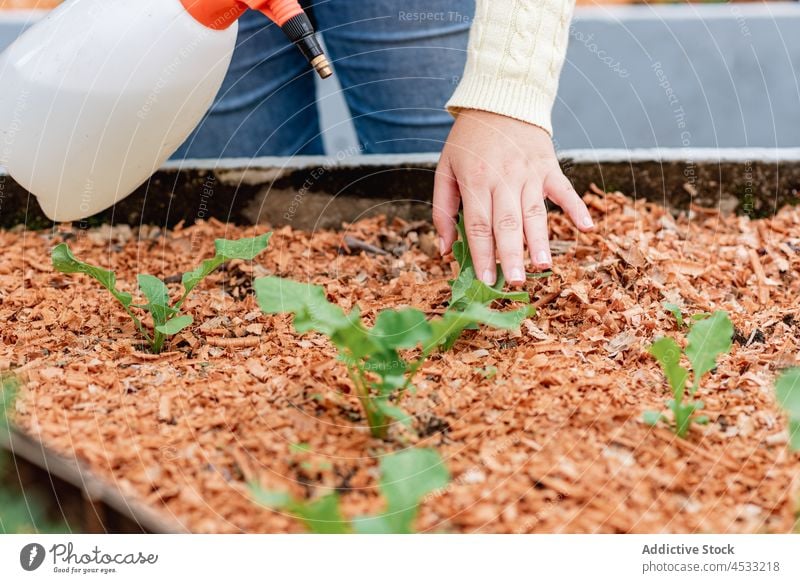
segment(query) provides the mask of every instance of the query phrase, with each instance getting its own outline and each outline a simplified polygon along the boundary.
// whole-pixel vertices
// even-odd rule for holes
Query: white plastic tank
[[[180,0],[69,0],[29,29],[0,56],[0,163],[18,183],[35,195],[47,216],[56,221],[77,221],[108,208],[143,184],[179,147],[207,112],[220,88],[232,58],[238,27],[235,23],[225,30],[213,30],[197,22],[183,7]]]

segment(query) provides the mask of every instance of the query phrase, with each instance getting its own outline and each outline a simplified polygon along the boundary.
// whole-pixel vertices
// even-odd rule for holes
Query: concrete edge
[[[696,21],[745,18],[761,18],[796,17],[800,16],[800,9],[796,2],[743,2],[729,3],[725,2],[708,4],[636,4],[596,6],[577,6],[575,10],[575,19],[581,21],[593,20],[614,22],[648,20],[667,21],[692,20]]]
[[[415,155],[271,158],[215,160],[186,160],[169,163],[132,194],[107,211],[79,223],[84,227],[110,223],[135,225],[145,223],[167,227],[211,218],[239,224],[267,223],[273,226],[290,225],[298,229],[341,228],[343,223],[379,213],[411,220],[429,220],[438,154]],[[560,152],[561,167],[579,193],[587,192],[593,183],[607,191],[619,190],[629,196],[655,201],[677,212],[693,204],[754,216],[769,216],[781,206],[800,202],[800,148],[778,149],[738,148],[732,149],[568,150]],[[44,216],[36,200],[12,180],[0,174],[0,227],[10,228],[23,225],[30,229],[52,228],[53,223]]]
[[[439,153],[366,155],[337,156],[333,155],[315,156],[236,158],[212,159],[190,159],[167,161],[160,170],[169,172],[192,171],[225,172],[230,171],[248,171],[279,176],[285,172],[316,168],[361,168],[410,165],[417,166],[436,165],[439,159]],[[559,159],[582,163],[600,164],[615,163],[673,163],[690,161],[694,163],[710,164],[721,163],[800,163],[800,148],[740,148],[658,148],[626,149],[565,149],[558,152]],[[7,169],[0,165],[0,176],[8,176]]]
[[[662,148],[624,149],[565,149],[558,152],[559,158],[584,163],[661,162],[665,163],[687,161],[710,164],[718,162],[766,162],[771,163],[800,161],[800,148],[740,148]],[[190,159],[166,162],[162,170],[179,170],[186,169],[215,171],[253,169],[295,170],[322,167],[334,167],[341,168],[437,164],[439,157],[437,153],[416,154],[329,156],[272,157],[213,159]]]

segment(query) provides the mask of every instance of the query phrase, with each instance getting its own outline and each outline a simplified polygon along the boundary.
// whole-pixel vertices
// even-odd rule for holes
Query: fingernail
[[[441,255],[445,255],[446,249],[446,245],[444,239],[440,237],[439,240],[439,245],[440,253]]]
[[[525,281],[525,276],[523,270],[517,267],[511,270],[509,281],[512,283],[521,283]]]
[[[582,227],[587,228],[592,228],[594,227],[594,223],[590,216],[586,215],[582,220],[581,223]]]
[[[537,257],[537,264],[541,266],[549,266],[551,261],[549,253],[543,250],[538,252]]]
[[[494,285],[495,281],[496,273],[492,272],[492,271],[488,269],[483,272],[481,280],[488,285]]]

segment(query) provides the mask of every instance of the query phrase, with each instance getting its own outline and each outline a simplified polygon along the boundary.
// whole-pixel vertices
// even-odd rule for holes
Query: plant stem
[[[418,358],[413,364],[406,374],[406,379],[403,385],[400,387],[399,392],[403,393],[407,390],[413,379],[426,360],[427,360],[432,352],[432,350],[427,350],[422,352]]]
[[[365,379],[365,371],[357,364],[347,366],[348,374],[355,388],[357,397],[367,418],[367,421],[373,436],[378,438],[385,439],[388,429],[384,415],[374,407],[368,385]]]
[[[159,354],[162,350],[165,339],[165,335],[155,330],[154,332],[154,336],[151,347],[154,354]]]
[[[177,302],[173,307],[173,308],[176,312],[180,310],[188,296],[190,292],[191,291],[186,291]]]
[[[141,322],[128,307],[123,304],[124,309],[134,322],[138,330],[148,343],[152,345],[153,341],[150,336],[145,329]]]
[[[215,271],[226,261],[219,257],[215,257],[208,261],[213,262],[210,266],[207,273],[204,277],[206,277]],[[200,282],[198,281],[196,285],[191,288],[193,289],[186,290],[178,301],[173,308],[174,310],[179,311],[183,305],[186,300],[188,296],[191,292]]]

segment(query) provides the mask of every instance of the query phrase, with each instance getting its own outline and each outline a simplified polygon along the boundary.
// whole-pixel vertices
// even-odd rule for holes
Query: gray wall
[[[569,49],[554,114],[557,142],[561,148],[635,147],[800,146],[800,86],[796,73],[800,68],[800,8],[796,3],[760,4],[736,4],[614,7],[579,11],[571,30]]]
[[[800,85],[796,73],[800,68],[800,9],[796,3],[771,3],[763,4],[739,4],[632,6],[578,9],[570,33],[570,44],[554,114],[555,138],[559,148],[725,147],[740,146],[783,147],[800,146]],[[327,150],[333,152],[348,150],[356,141],[337,83],[326,83],[319,88]],[[0,48],[11,41],[31,18],[28,14],[0,16]]]

